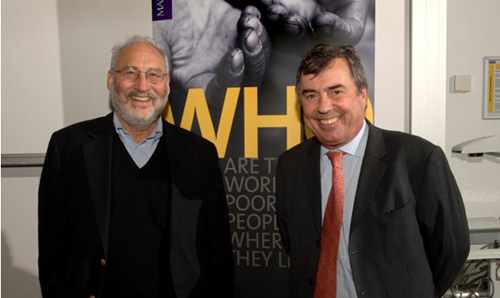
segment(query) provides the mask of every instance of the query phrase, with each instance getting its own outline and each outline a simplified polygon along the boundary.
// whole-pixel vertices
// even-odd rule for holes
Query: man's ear
[[[166,82],[165,85],[166,83],[167,95],[171,94],[170,93],[170,75],[166,75],[166,77],[165,78]]]
[[[362,102],[364,106],[364,110],[366,110],[367,106],[367,99],[368,101],[367,94],[367,89],[365,88],[361,91],[360,95],[362,98]]]
[[[109,70],[107,74],[107,88],[110,92],[111,91],[111,87],[113,82],[113,74],[111,70]]]

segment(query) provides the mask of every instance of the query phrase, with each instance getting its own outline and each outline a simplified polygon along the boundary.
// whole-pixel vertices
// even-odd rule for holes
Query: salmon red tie
[[[342,158],[345,152],[328,152],[327,154],[333,166],[332,181],[332,187],[329,195],[322,226],[320,256],[317,274],[314,294],[314,298],[335,298],[337,289],[337,262],[339,245],[344,203],[344,178],[342,170]]]

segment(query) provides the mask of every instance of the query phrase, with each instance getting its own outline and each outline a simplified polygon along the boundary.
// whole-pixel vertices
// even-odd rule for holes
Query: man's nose
[[[146,73],[142,72],[138,75],[140,76],[135,80],[135,86],[137,90],[142,91],[148,91],[150,88],[150,84],[147,79],[146,77]]]
[[[318,111],[321,113],[326,113],[331,110],[332,106],[332,102],[329,97],[325,94],[319,94],[318,105]]]

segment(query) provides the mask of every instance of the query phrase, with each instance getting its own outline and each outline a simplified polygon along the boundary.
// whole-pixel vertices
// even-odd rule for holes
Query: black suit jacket
[[[465,262],[470,247],[467,220],[461,196],[444,154],[440,148],[418,137],[403,133],[382,130],[369,124],[369,134],[355,198],[349,237],[349,248],[352,273],[358,297],[411,297],[420,298],[437,297],[445,292]],[[317,268],[319,259],[321,230],[320,143],[314,137],[279,156],[277,171],[277,215],[284,245],[291,259],[290,276],[290,296],[304,298],[313,296]]]
[[[105,278],[110,216],[111,149],[114,129],[111,113],[104,117],[75,124],[54,133],[49,144],[41,177],[39,193],[39,275],[43,297],[88,297],[93,294],[98,298]],[[167,151],[171,176],[171,233],[170,263],[177,297],[233,297],[234,270],[227,205],[216,150],[212,143],[192,133],[170,124],[162,120]]]

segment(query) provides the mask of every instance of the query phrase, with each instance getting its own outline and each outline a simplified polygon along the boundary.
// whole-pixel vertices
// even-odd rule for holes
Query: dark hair
[[[296,85],[298,86],[302,75],[307,75],[311,74],[316,75],[323,71],[334,59],[343,58],[348,62],[351,73],[351,77],[358,91],[358,93],[367,88],[367,78],[359,56],[353,46],[341,46],[325,43],[319,43],[306,54],[299,66],[296,76]]]

